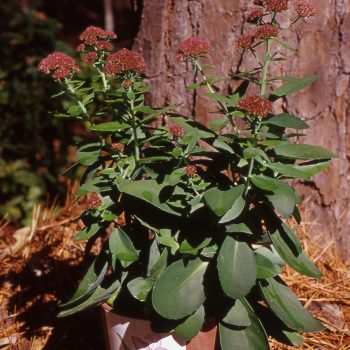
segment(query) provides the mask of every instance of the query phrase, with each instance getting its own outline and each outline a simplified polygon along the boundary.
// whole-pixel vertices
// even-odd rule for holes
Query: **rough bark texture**
[[[288,33],[285,39],[299,49],[298,53],[290,55],[291,59],[269,74],[288,74],[299,76],[316,74],[320,77],[312,87],[283,101],[279,108],[285,108],[306,120],[311,127],[302,142],[323,146],[337,153],[338,159],[334,160],[331,168],[316,177],[311,181],[304,181],[299,187],[305,198],[310,198],[307,204],[310,215],[309,219],[316,219],[323,227],[324,231],[334,234],[343,251],[347,254],[350,246],[350,201],[349,180],[350,128],[349,124],[350,100],[349,90],[350,84],[350,0],[314,0],[319,13],[316,19],[297,24],[292,32]],[[189,67],[176,61],[175,51],[181,40],[192,35],[200,35],[208,39],[215,48],[210,57],[210,62],[214,64],[217,74],[224,75],[249,66],[252,62],[251,58],[242,60],[241,52],[234,48],[233,44],[239,35],[252,29],[249,24],[244,24],[244,18],[252,7],[253,1],[239,0],[234,1],[220,0],[145,0],[140,30],[134,45],[135,49],[143,53],[149,68],[148,81],[152,88],[151,103],[156,106],[182,101],[180,111],[206,122],[212,117],[215,107],[204,98],[186,91],[185,86],[192,83],[194,79]],[[222,89],[228,88],[223,84],[217,86]]]

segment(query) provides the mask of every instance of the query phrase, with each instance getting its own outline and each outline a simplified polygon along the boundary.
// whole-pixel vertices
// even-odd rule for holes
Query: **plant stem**
[[[197,69],[201,74],[206,86],[210,93],[215,93],[215,91],[212,86],[210,82],[206,76],[200,63],[196,58],[194,61],[195,66]],[[222,101],[217,101],[217,102],[221,109],[224,114],[225,114],[234,130],[237,135],[239,134],[239,131],[233,119],[224,103],[220,102]]]
[[[138,140],[137,134],[136,119],[134,108],[134,101],[130,99],[129,98],[130,110],[130,119],[133,133],[134,143],[134,154],[136,165],[138,165],[140,157],[139,145]]]
[[[260,87],[260,96],[264,96],[266,92],[268,73],[268,69],[271,57],[271,49],[272,39],[268,39],[267,41],[266,48],[266,52],[263,59],[262,75]],[[245,193],[245,197],[248,193],[251,185],[251,179],[253,171],[255,160],[253,156],[250,160],[247,177],[246,184]],[[254,122],[254,130],[253,134],[254,142],[254,147],[256,147],[258,139],[257,135],[260,129],[261,125],[261,119],[260,117],[257,124],[255,120]]]
[[[103,86],[103,90],[105,93],[108,89],[108,85],[105,73],[96,66],[95,67],[96,69],[100,75],[102,79]]]
[[[78,97],[73,86],[71,85],[69,80],[67,79],[66,78],[65,82],[69,92],[75,97],[76,101],[81,109],[84,115],[88,118],[90,117],[85,107]]]

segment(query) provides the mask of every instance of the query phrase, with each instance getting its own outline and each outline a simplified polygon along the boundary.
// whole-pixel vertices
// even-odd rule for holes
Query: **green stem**
[[[267,41],[266,50],[263,61],[262,76],[260,86],[260,96],[264,96],[266,92],[268,73],[268,69],[270,61],[271,51],[272,39],[268,39]],[[254,157],[253,156],[250,160],[247,177],[246,184],[245,193],[245,197],[248,193],[251,185],[251,179],[254,167],[254,163],[255,163]],[[258,123],[254,123],[254,130],[253,134],[254,142],[254,147],[256,147],[258,139],[257,135],[260,129],[261,125],[261,118],[259,118]]]
[[[107,91],[109,87],[108,88],[108,84],[105,73],[101,70],[95,65],[96,70],[97,70],[101,77],[103,85],[103,91],[105,92]]]
[[[134,143],[134,154],[136,165],[138,165],[140,158],[140,153],[138,140],[137,133],[136,118],[134,108],[134,101],[129,99],[130,109],[130,119],[133,133]]]
[[[76,101],[81,109],[84,115],[88,118],[90,117],[85,107],[78,97],[74,88],[70,83],[70,81],[66,79],[65,82],[69,92],[75,97]]]
[[[200,63],[196,58],[194,61],[195,66],[197,69],[201,74],[204,82],[206,86],[210,93],[215,93],[215,91],[212,86],[210,82],[206,76]],[[239,131],[233,119],[224,103],[220,102],[222,101],[217,101],[217,102],[220,107],[222,111],[228,119],[236,134],[239,135]]]

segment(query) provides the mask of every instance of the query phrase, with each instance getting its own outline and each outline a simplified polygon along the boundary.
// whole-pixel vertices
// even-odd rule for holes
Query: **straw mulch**
[[[104,341],[99,321],[98,310],[88,311],[81,315],[63,319],[56,319],[58,301],[66,300],[70,297],[89,263],[83,259],[84,244],[71,241],[79,227],[79,222],[73,219],[79,214],[82,205],[73,201],[75,188],[71,188],[70,194],[63,209],[59,211],[53,207],[43,209],[38,207],[34,210],[32,227],[16,231],[4,222],[0,224],[0,350],[38,350],[42,349],[73,350],[77,349],[92,350],[102,350]],[[338,252],[334,241],[325,238],[322,234],[312,236],[312,241],[306,232],[317,231],[316,222],[306,222],[299,228],[299,237],[302,237],[305,249],[326,276],[320,280],[311,279],[286,268],[284,279],[293,289],[307,308],[329,328],[326,332],[305,335],[305,344],[298,349],[307,350],[341,350],[350,349],[350,334],[349,330],[350,310],[350,279],[349,266]],[[293,347],[287,347],[272,341],[272,349],[277,350],[297,349]]]

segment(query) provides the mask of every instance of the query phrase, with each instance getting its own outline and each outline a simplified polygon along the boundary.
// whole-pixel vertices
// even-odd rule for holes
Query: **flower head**
[[[93,45],[102,40],[111,40],[116,38],[118,36],[113,32],[104,30],[101,28],[93,26],[89,26],[80,34],[79,39],[86,45]]]
[[[188,38],[181,42],[176,52],[177,56],[177,58],[180,62],[184,62],[188,60],[193,58],[197,58],[212,51],[212,47],[209,42],[202,38],[197,36],[193,37]]]
[[[258,39],[266,40],[272,37],[273,37],[277,36],[279,31],[278,28],[270,24],[265,24],[258,27],[254,34],[255,38]]]
[[[169,128],[170,135],[171,134],[174,138],[174,136],[177,137],[183,137],[184,135],[184,131],[182,127],[177,125],[171,125]]]
[[[272,110],[272,102],[259,96],[248,96],[239,101],[238,105],[237,103],[237,108],[245,112],[249,115],[255,117],[266,117]]]
[[[49,55],[38,63],[38,70],[46,74],[52,73],[52,75],[55,80],[59,80],[65,78],[71,74],[79,71],[79,67],[75,64],[75,60],[71,57],[62,52],[56,51]]]
[[[197,173],[197,169],[195,165],[189,165],[185,168],[185,172],[188,177],[192,177],[193,176]]]
[[[106,41],[99,41],[97,42],[96,42],[94,46],[95,46],[97,50],[99,50],[112,51],[113,47],[113,46],[110,42]]]
[[[264,6],[265,6],[267,11],[272,12],[272,11],[277,12],[281,12],[288,9],[288,4],[289,0],[265,0],[264,2]]]
[[[253,10],[247,17],[247,22],[250,23],[255,23],[262,19],[263,15],[264,15],[264,11],[261,9],[255,9],[257,10]]]
[[[236,47],[241,48],[245,48],[243,49],[250,48],[251,48],[255,40],[255,36],[250,34],[245,34],[243,35],[237,39],[236,43]]]
[[[125,145],[123,143],[117,142],[118,143],[113,143],[111,146],[111,148],[115,151],[121,152],[124,151]]]
[[[98,56],[97,52],[93,51],[89,52],[88,52],[82,55],[82,60],[89,64],[93,64],[98,58]]]
[[[316,16],[316,9],[312,2],[308,0],[297,0],[296,3],[296,11],[299,17],[309,18],[312,17]]]
[[[87,209],[92,210],[96,209],[97,208],[101,205],[102,202],[100,198],[97,193],[93,193],[89,199],[88,200],[87,205]]]
[[[107,74],[112,75],[122,74],[130,72],[134,72],[140,74],[144,73],[146,70],[146,68],[143,57],[139,54],[131,51],[125,48],[123,48],[117,52],[110,55],[106,60],[105,68],[104,69]]]

